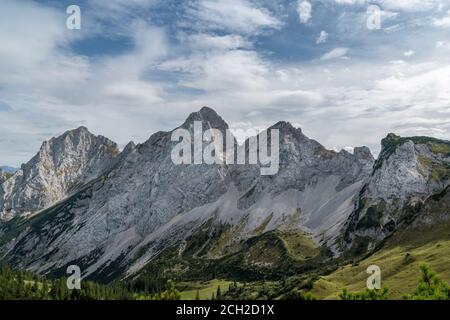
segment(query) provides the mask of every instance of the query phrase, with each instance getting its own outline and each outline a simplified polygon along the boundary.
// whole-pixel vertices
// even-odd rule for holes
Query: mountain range
[[[132,141],[120,152],[116,144],[105,137],[92,135],[84,126],[43,143],[38,153],[11,176],[0,172],[0,260],[16,267],[48,275],[63,275],[68,265],[80,265],[84,277],[105,281],[129,277],[175,274],[179,278],[194,279],[224,277],[245,279],[278,278],[311,270],[321,270],[336,261],[345,261],[374,253],[381,245],[401,232],[417,224],[435,226],[450,220],[448,205],[450,189],[450,142],[429,137],[405,137],[389,134],[381,141],[382,151],[376,160],[367,147],[356,147],[353,152],[329,150],[287,122],[278,122],[268,129],[279,129],[280,145],[280,169],[274,176],[260,176],[260,165],[192,164],[175,165],[171,158],[171,152],[176,143],[170,138],[173,131],[155,133],[145,143],[135,145]],[[193,133],[194,120],[225,133],[229,125],[212,109],[205,107],[190,115],[180,127]],[[241,146],[248,153],[248,140]]]
[[[0,171],[4,172],[3,173],[13,174],[19,169],[9,166],[0,166]]]

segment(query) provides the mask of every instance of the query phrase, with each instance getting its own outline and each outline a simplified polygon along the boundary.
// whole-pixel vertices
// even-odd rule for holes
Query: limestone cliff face
[[[202,233],[204,240],[192,255],[208,259],[220,258],[239,249],[240,244],[256,235],[276,230],[301,232],[310,236],[318,246],[325,246],[338,255],[347,249],[365,252],[403,226],[418,222],[425,208],[438,207],[429,198],[448,190],[450,183],[450,142],[424,137],[402,138],[390,133],[382,142],[382,151],[376,162],[367,147],[356,147],[353,154],[344,151],[336,152],[327,149],[287,122],[279,122],[269,129],[279,129],[280,155],[279,169],[275,175],[261,176],[261,164],[189,164],[175,165],[170,155],[177,142],[171,141],[172,132],[156,132],[144,144],[129,143],[120,155],[114,143],[105,138],[92,135],[83,127],[44,143],[39,153],[11,178],[1,175],[0,204],[3,223],[0,227],[0,259],[11,262],[18,267],[28,268],[42,273],[53,272],[73,263],[81,265],[85,274],[110,278],[139,270],[167,248],[175,248],[181,256],[190,241]],[[224,133],[229,126],[213,109],[204,108],[191,114],[180,127],[193,133],[195,121],[203,121],[203,130],[214,128]],[[22,214],[21,227],[6,221]],[[241,146],[232,143],[232,147],[244,149],[248,159],[249,141]],[[426,214],[426,223],[433,223],[434,214]],[[217,234],[226,229],[227,234],[218,241]],[[269,143],[272,137],[268,129]],[[446,213],[439,218],[450,216]],[[24,213],[37,213],[30,216]]]
[[[413,221],[421,211],[424,202],[433,195],[443,192],[450,184],[450,142],[426,137],[419,137],[403,138],[390,133],[382,142],[382,151],[367,182],[362,189],[356,208],[350,217],[345,235],[347,244],[354,246],[359,244],[361,248],[367,246],[371,248],[380,240],[391,234],[400,227]]]
[[[110,276],[111,271],[108,266],[115,264],[115,273],[138,271],[160,251],[175,246],[182,253],[188,238],[200,233],[213,234],[218,226],[227,226],[231,235],[214,253],[216,257],[234,250],[239,242],[262,232],[287,229],[306,232],[320,244],[332,246],[350,213],[362,185],[370,175],[374,160],[367,148],[356,148],[354,155],[344,151],[337,153],[326,149],[317,142],[308,138],[298,129],[286,122],[280,122],[270,129],[280,129],[280,169],[275,176],[260,176],[260,165],[205,164],[177,165],[172,162],[171,152],[176,142],[171,141],[171,132],[159,132],[151,136],[149,140],[139,145],[129,144],[108,169],[98,177],[99,169],[90,171],[86,178],[82,175],[84,182],[97,175],[97,178],[79,188],[78,181],[75,186],[78,191],[64,201],[51,208],[40,213],[38,218],[29,220],[30,228],[14,234],[14,239],[0,248],[0,257],[15,263],[18,267],[26,267],[44,273],[63,267],[70,263],[82,264],[85,274],[100,274]],[[194,121],[205,121],[206,128],[214,128],[224,131],[228,126],[212,109],[204,108],[192,114],[180,127],[192,131]],[[107,163],[112,159],[106,153]],[[74,188],[68,187],[62,195]],[[213,254],[206,252],[206,258]]]
[[[328,150],[287,122],[279,122],[269,129],[279,129],[279,169],[275,175],[261,175],[261,164],[175,164],[170,155],[177,141],[172,141],[172,132],[157,132],[142,144],[129,143],[119,155],[116,145],[104,137],[96,137],[83,128],[68,132],[43,144],[38,154],[11,178],[0,175],[0,205],[3,222],[0,226],[0,259],[21,267],[45,273],[61,270],[70,263],[82,266],[84,275],[99,276],[111,279],[117,276],[138,271],[167,248],[174,248],[179,255],[190,254],[193,258],[216,259],[235,253],[245,241],[270,231],[294,231],[311,236],[317,246],[325,246],[337,255],[347,250],[365,252],[403,226],[423,220],[428,223],[450,217],[449,213],[435,214],[432,208],[448,208],[448,190],[450,183],[450,142],[424,137],[402,138],[391,134],[382,141],[382,151],[376,162],[367,147],[356,147],[353,154]],[[203,121],[203,130],[214,128],[224,133],[229,126],[213,109],[204,108],[191,114],[180,127],[194,133],[194,121]],[[244,149],[248,159],[249,143],[239,146],[234,142],[233,147]],[[203,240],[195,242],[196,250],[192,252],[192,243],[200,234]],[[20,226],[9,220],[20,215]],[[447,202],[429,200],[438,195]],[[273,137],[268,129],[269,143]]]
[[[7,221],[18,215],[34,213],[52,205],[73,193],[90,180],[99,176],[111,163],[118,154],[117,144],[104,137],[91,134],[86,128],[81,127],[43,143],[38,153],[9,179],[5,179],[0,187],[0,220]]]

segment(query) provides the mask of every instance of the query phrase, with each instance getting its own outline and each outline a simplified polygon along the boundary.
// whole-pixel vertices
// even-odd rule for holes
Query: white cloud
[[[206,34],[194,34],[186,37],[186,44],[192,48],[198,49],[217,50],[223,50],[238,49],[249,48],[252,46],[250,42],[242,36],[238,35],[225,35],[221,36]]]
[[[1,3],[4,16],[1,21],[0,36],[2,47],[0,54],[0,100],[11,108],[2,118],[0,129],[0,140],[1,148],[10,150],[7,154],[2,153],[0,162],[17,165],[28,160],[38,149],[43,140],[79,125],[83,124],[104,135],[125,143],[132,137],[144,139],[148,134],[142,135],[141,129],[136,129],[137,122],[144,128],[150,124],[142,115],[148,113],[156,103],[161,103],[161,87],[156,83],[144,81],[142,75],[148,67],[167,53],[164,33],[159,29],[150,27],[143,23],[135,23],[130,28],[135,44],[135,49],[129,53],[114,57],[105,56],[100,60],[92,60],[86,57],[73,54],[69,49],[70,41],[78,38],[79,34],[65,28],[66,10],[57,10],[40,6],[31,2],[21,2],[5,0]],[[123,137],[117,135],[118,119]]]
[[[43,60],[47,60],[52,53],[57,42],[63,45],[68,37],[67,33],[67,29],[61,27],[61,23],[64,23],[66,18],[63,14],[55,10],[47,10],[31,3],[27,7],[17,2],[6,0],[2,4],[2,26],[0,29],[0,38],[2,41],[2,49],[0,52],[0,62],[3,62],[2,68],[9,68],[7,69],[2,69],[3,77],[6,77],[5,71],[13,72],[19,68],[36,64]]]
[[[282,26],[281,17],[257,6],[262,2],[238,0],[234,2],[191,1],[186,5],[187,11],[175,24],[186,23],[180,32],[171,38],[163,28],[154,27],[143,21],[127,24],[126,33],[133,42],[132,48],[122,53],[92,58],[74,54],[68,46],[76,34],[68,34],[64,26],[65,14],[30,2],[4,0],[1,7],[5,17],[0,21],[0,40],[4,45],[0,51],[0,107],[2,122],[0,129],[0,150],[11,150],[1,154],[0,163],[16,164],[30,158],[37,149],[42,140],[82,124],[99,134],[107,136],[123,145],[132,139],[138,142],[145,141],[154,131],[171,129],[180,124],[189,113],[204,105],[212,106],[230,123],[248,123],[252,127],[265,128],[280,120],[301,123],[305,133],[329,147],[341,148],[366,144],[377,150],[381,138],[390,130],[405,135],[427,134],[448,139],[450,128],[450,114],[448,110],[450,73],[448,66],[449,47],[442,29],[432,28],[436,34],[415,33],[413,38],[387,39],[393,43],[374,43],[370,37],[366,48],[352,47],[347,43],[311,61],[273,61],[267,51],[259,51],[258,34]],[[425,44],[429,38],[428,52],[420,52],[421,62],[416,58],[388,63],[398,58],[398,47],[408,58],[410,49]],[[125,1],[116,1],[111,4],[116,15],[121,13],[115,9]],[[326,31],[322,31],[316,42],[327,41]],[[342,63],[351,50],[353,63]],[[342,35],[337,28],[332,37],[339,40]],[[352,0],[338,0],[351,5]]]
[[[352,5],[359,5],[367,3],[367,1],[365,0],[335,0],[333,1],[339,4]]]
[[[277,18],[273,17],[269,11],[263,8],[258,7],[246,0],[224,1],[204,0],[188,1],[186,13],[186,17],[190,23],[189,27],[193,26],[202,31],[209,31],[220,30],[240,33],[245,34],[252,34],[260,32],[265,29],[276,29],[280,27],[282,23]]]
[[[437,41],[435,45],[435,48],[439,50],[445,50],[450,51],[450,42],[446,41]]]
[[[134,7],[146,7],[151,6],[159,2],[159,0],[110,0],[106,1],[102,0],[90,0],[90,5],[92,5],[98,8],[101,8],[111,10],[126,10],[127,8]]]
[[[297,12],[299,16],[300,22],[300,23],[305,24],[307,24],[310,20],[312,17],[312,6],[310,2],[303,0],[298,0],[297,8]]]
[[[421,12],[429,10],[438,9],[442,3],[442,0],[381,0],[380,3],[384,9],[393,10],[405,11],[410,12]]]
[[[342,149],[348,152],[353,154],[354,152],[354,147],[350,146],[347,146]],[[339,151],[338,148],[337,151]]]
[[[398,11],[413,12],[417,12],[433,10],[439,10],[442,6],[444,2],[443,0],[374,0],[331,0],[338,4],[347,5],[356,5],[360,6],[364,5],[366,6],[372,4],[379,5],[384,9]]]
[[[326,31],[322,30],[319,36],[316,40],[316,44],[322,44],[326,42],[328,38],[328,34],[329,35]]]
[[[415,55],[415,51],[411,50],[407,50],[409,51],[404,52],[404,56],[407,57],[413,57],[411,56]]]
[[[323,55],[320,59],[323,60],[330,60],[335,59],[342,58],[346,56],[349,50],[349,48],[336,48]]]
[[[450,28],[450,10],[447,14],[447,16],[440,18],[435,18],[434,21],[434,25],[438,27],[449,28]]]

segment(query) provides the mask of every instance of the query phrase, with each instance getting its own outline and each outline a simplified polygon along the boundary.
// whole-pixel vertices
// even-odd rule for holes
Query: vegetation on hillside
[[[180,292],[176,289],[175,284],[172,280],[168,280],[165,289],[159,293],[153,294],[136,290],[131,282],[119,282],[106,285],[84,280],[81,283],[81,289],[68,289],[66,278],[52,279],[47,279],[27,271],[13,270],[6,266],[0,266],[0,300],[180,300]]]
[[[450,286],[445,282],[440,279],[426,264],[421,265],[421,276],[417,288],[413,293],[409,295],[405,295],[404,298],[410,300],[450,300]]]
[[[342,293],[338,295],[341,300],[387,300],[388,298],[388,291],[390,291],[386,288],[382,288],[384,289],[372,289],[374,290],[367,289],[363,292],[350,293],[346,290],[348,289],[343,289]]]
[[[135,292],[131,283],[127,282],[105,285],[87,281],[81,281],[81,290],[68,290],[66,279],[49,279],[24,271],[16,271],[4,266],[0,266],[0,300],[167,300],[194,299],[193,295],[180,292],[173,280],[168,280],[165,288],[162,292],[155,294]],[[229,281],[228,289],[218,284],[214,289],[210,282],[207,297],[202,289],[196,289],[195,300],[224,300],[237,299],[244,300],[251,299],[270,300],[274,299],[293,300],[313,300],[317,299],[309,292],[313,284],[305,282],[301,286],[293,285],[292,281],[286,279],[279,282],[238,283]],[[403,293],[403,299],[412,300],[450,300],[450,285],[442,280],[426,265],[421,265],[419,278],[416,289],[410,294]],[[366,290],[362,292],[350,292],[345,288],[338,296],[341,300],[389,300],[388,288],[377,290]],[[204,293],[200,299],[200,291]]]
[[[70,290],[67,286],[67,279],[63,278],[57,279],[48,279],[29,272],[13,270],[6,266],[0,266],[0,300],[93,300],[115,300],[132,299],[133,295],[124,285],[119,283],[108,285],[103,285],[88,281],[81,281],[81,290]]]
[[[450,286],[439,278],[425,263],[420,266],[421,273],[416,290],[411,294],[407,294],[403,295],[403,299],[410,300],[450,300]],[[349,293],[346,288],[338,297],[343,300],[389,300],[387,287],[379,290],[376,289],[372,290],[367,289],[363,292]]]

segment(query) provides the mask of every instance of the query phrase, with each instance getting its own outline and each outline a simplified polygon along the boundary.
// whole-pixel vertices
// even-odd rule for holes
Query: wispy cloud
[[[320,59],[323,60],[330,60],[345,57],[347,54],[349,50],[349,48],[335,48],[322,56]]]
[[[434,21],[434,25],[438,27],[450,28],[450,11],[448,11],[446,16],[441,17],[439,18],[435,18]]]
[[[196,29],[200,31],[216,31],[235,32],[245,34],[254,34],[260,32],[265,29],[275,29],[280,27],[281,23],[278,19],[272,16],[270,12],[263,8],[258,8],[249,1],[245,0],[225,1],[201,0],[190,0],[186,6],[185,17],[188,23],[183,22],[183,26]]]
[[[213,106],[235,129],[253,127],[264,128],[280,120],[300,123],[307,134],[330,147],[340,148],[365,144],[375,150],[379,148],[379,141],[386,132],[395,131],[404,135],[427,134],[445,138],[450,134],[449,92],[450,72],[448,67],[450,48],[448,41],[450,28],[446,28],[447,4],[440,1],[371,1],[379,4],[384,12],[393,13],[383,17],[383,30],[372,31],[366,28],[368,0],[323,0],[316,2],[293,1],[242,0],[230,1],[192,0],[187,2],[140,0],[90,1],[82,4],[83,28],[78,32],[64,29],[66,14],[61,8],[29,1],[3,0],[1,6],[3,17],[0,21],[0,112],[2,120],[0,135],[1,164],[17,165],[29,159],[37,150],[42,140],[82,124],[96,133],[105,135],[124,145],[130,140],[143,141],[154,131],[171,129],[182,122],[191,111],[205,105]],[[100,45],[100,54],[89,54],[96,41],[108,43],[114,40],[108,52]]]

